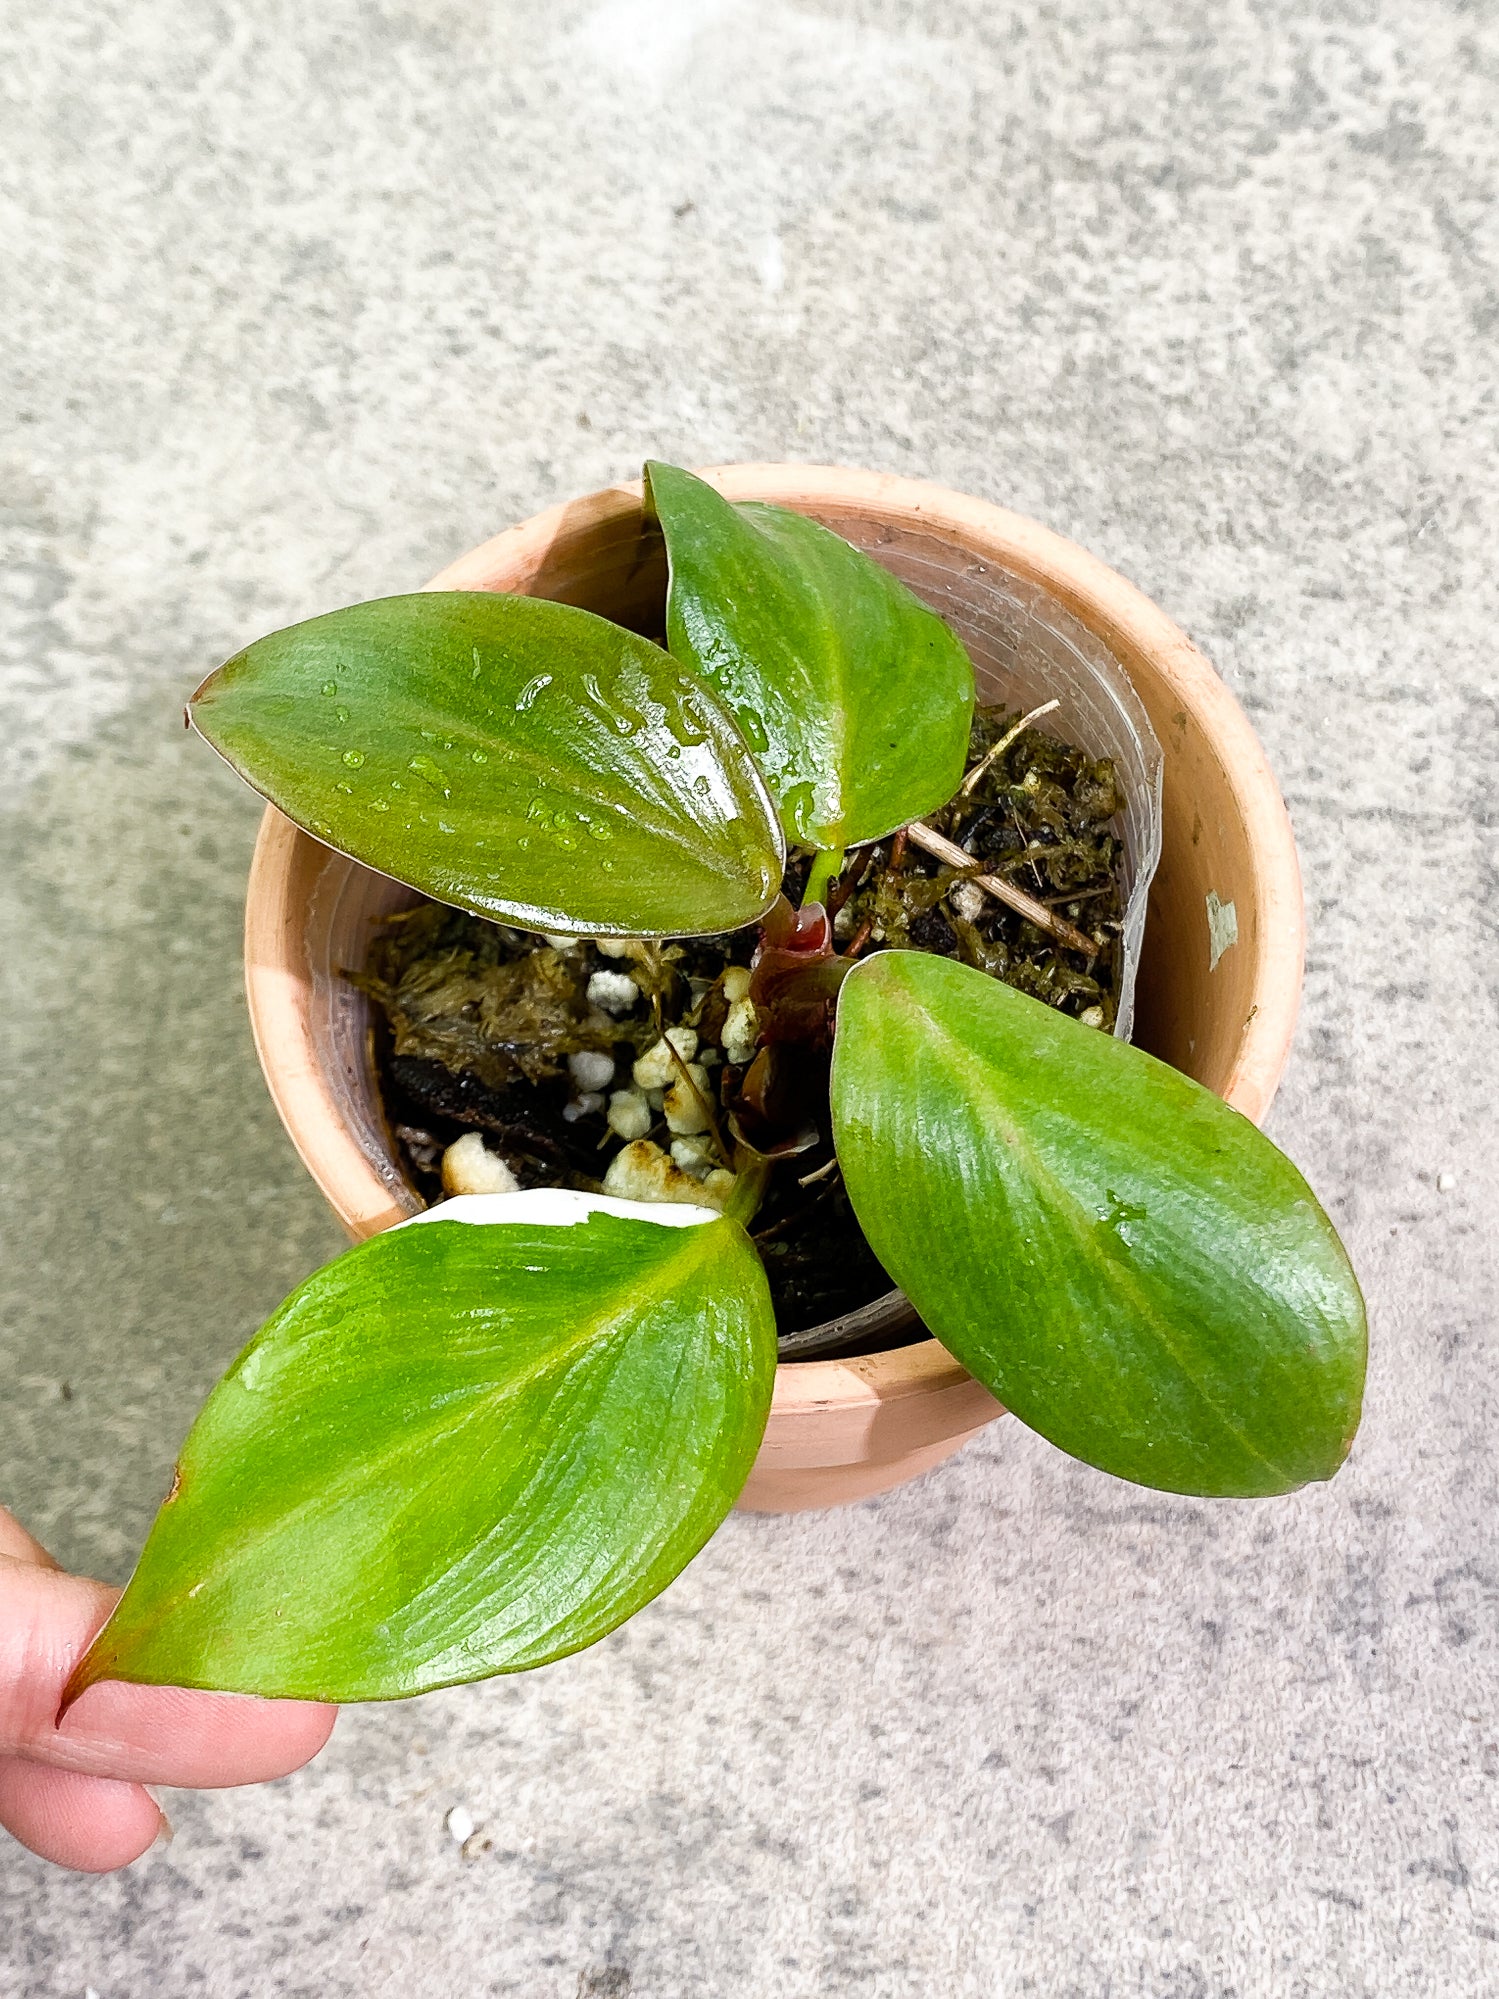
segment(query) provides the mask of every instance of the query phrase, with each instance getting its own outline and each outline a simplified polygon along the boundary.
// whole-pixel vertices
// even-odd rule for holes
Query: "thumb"
[[[22,1746],[40,1720],[36,1697],[48,1698],[54,1669],[44,1628],[52,1619],[31,1617],[29,1601],[21,1618],[6,1617],[5,1643],[0,1645],[0,1824],[33,1852],[60,1865],[91,1872],[105,1872],[134,1860],[160,1837],[168,1822],[143,1785],[65,1768],[50,1768],[6,1751]],[[46,1604],[58,1589],[84,1592],[74,1611],[79,1628],[63,1637],[86,1643],[88,1630],[107,1614],[114,1593],[97,1584],[76,1584],[61,1575],[50,1553],[6,1510],[0,1507],[0,1600],[5,1596],[5,1577],[32,1576],[28,1599],[39,1589]]]
[[[298,1768],[324,1746],[335,1712],[328,1706],[107,1682],[91,1687],[57,1724],[63,1688],[119,1595],[106,1585],[63,1574],[36,1540],[0,1509],[0,1823],[45,1857],[73,1867],[102,1870],[125,1864],[149,1847],[161,1828],[161,1816],[144,1783],[215,1787],[263,1781]]]

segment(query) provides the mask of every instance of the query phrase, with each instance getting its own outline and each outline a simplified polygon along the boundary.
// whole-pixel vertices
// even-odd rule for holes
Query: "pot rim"
[[[766,500],[818,515],[848,514],[953,533],[975,552],[1047,590],[1115,652],[1128,672],[1132,658],[1147,657],[1212,748],[1246,826],[1265,943],[1255,975],[1254,1001],[1223,1096],[1257,1124],[1269,1107],[1288,1057],[1300,999],[1305,930],[1299,868],[1289,817],[1262,748],[1236,698],[1181,628],[1125,577],[1067,538],[1009,509],[919,479],[833,466],[760,462],[707,467],[699,473],[735,501]],[[300,947],[305,885],[296,866],[302,834],[273,807],[265,808],[247,886],[245,941],[247,999],[256,1049],[274,1102],[304,1164],[347,1228],[362,1238],[405,1216],[334,1112],[307,1033]],[[622,539],[637,532],[643,485],[634,479],[556,505],[488,539],[448,565],[423,587],[428,590],[507,589],[618,523]],[[776,1371],[775,1415],[813,1420],[834,1409],[847,1413],[909,1396],[960,1388],[972,1378],[934,1338],[868,1355],[782,1363]]]

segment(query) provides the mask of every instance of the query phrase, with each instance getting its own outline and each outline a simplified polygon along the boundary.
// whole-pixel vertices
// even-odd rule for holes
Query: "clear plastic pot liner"
[[[1115,1033],[1129,1040],[1149,889],[1161,852],[1163,754],[1143,705],[1118,658],[1056,598],[1031,581],[991,563],[980,563],[938,537],[872,522],[828,518],[826,523],[897,575],[959,634],[973,659],[980,700],[1027,712],[1053,699],[1060,705],[1034,726],[1058,740],[1114,761],[1125,805],[1116,822],[1123,846],[1124,956]]]
[[[1062,741],[1114,761],[1124,804],[1117,823],[1123,849],[1124,951],[1115,1034],[1129,1039],[1149,888],[1161,854],[1163,754],[1142,703],[1119,660],[1059,600],[1033,582],[992,563],[982,563],[937,536],[864,520],[825,516],[825,523],[886,566],[943,618],[962,639],[974,662],[979,699],[1027,712],[1054,699],[1059,706],[1034,726]],[[896,1347],[923,1336],[924,1330],[903,1293],[895,1291],[835,1320],[780,1337],[780,1358],[806,1360]]]

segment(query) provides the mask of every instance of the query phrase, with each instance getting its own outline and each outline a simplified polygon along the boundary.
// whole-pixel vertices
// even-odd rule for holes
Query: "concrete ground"
[[[499,526],[661,457],[831,460],[920,474],[1008,503],[1077,537],[1179,617],[1246,702],[1285,786],[1304,855],[1311,929],[1305,1019],[1271,1127],[1342,1222],[1373,1307],[1373,1363],[1364,1433],[1338,1482],[1282,1503],[1208,1505],[1134,1492],[1071,1464],[1007,1421],[914,1489],[822,1517],[735,1519],[665,1598],[596,1650],[531,1677],[348,1714],[316,1766],[264,1791],[171,1797],[176,1839],[115,1879],[66,1877],[0,1839],[0,1995],[502,1994],[657,1999],[1050,1994],[1059,1999],[1401,1999],[1499,1990],[1499,1573],[1495,1529],[1499,686],[1496,681],[1499,18],[1480,0],[1057,0],[1036,9],[976,0],[324,0],[317,6],[61,0],[4,14],[2,573],[4,1317],[0,1343],[0,1495],[73,1566],[124,1578],[198,1401],[282,1291],[340,1243],[263,1097],[246,1030],[235,936],[256,806],[178,722],[183,693],[250,635],[344,601],[408,587]],[[460,1802],[493,1840],[467,1864],[442,1828]]]

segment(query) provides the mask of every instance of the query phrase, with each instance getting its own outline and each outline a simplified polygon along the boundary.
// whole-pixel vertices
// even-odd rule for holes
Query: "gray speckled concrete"
[[[1131,0],[1010,9],[987,0],[422,0],[259,7],[60,0],[4,16],[3,658],[4,1306],[0,1492],[71,1564],[123,1577],[196,1402],[259,1318],[337,1239],[259,1090],[239,993],[235,929],[255,810],[176,718],[190,684],[248,635],[341,601],[411,585],[497,526],[634,469],[639,459],[817,458],[915,472],[1007,502],[1072,534],[1135,578],[1188,626],[1246,701],[1285,784],[1306,861],[1312,941],[1303,1029],[1272,1127],[1342,1220],[1373,1303],[1374,1362],[1364,1435],[1338,1483],[1282,1504],[1206,1506],[1114,1486],[1004,1423],[919,1487],[835,1516],[736,1519],[666,1598],[597,1650],[532,1677],[347,1716],[316,1767],[264,1791],[173,1798],[176,1843],[103,1882],[56,1874],[0,1838],[0,1995],[514,1994],[537,1999],[817,1999],[1038,1993],[1062,1999],[1386,1999],[1499,1990],[1499,1573],[1494,1518],[1499,683],[1496,674],[1499,22],[1482,0]],[[462,1800],[494,1843],[465,1865],[441,1825]]]

